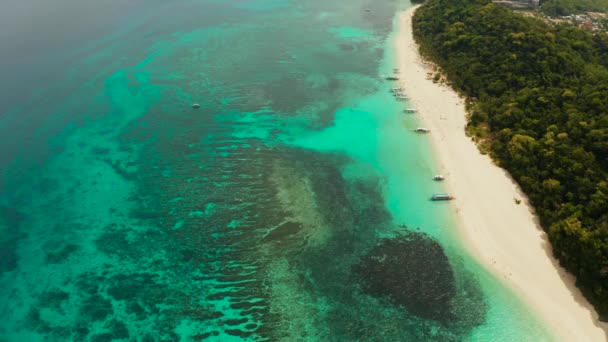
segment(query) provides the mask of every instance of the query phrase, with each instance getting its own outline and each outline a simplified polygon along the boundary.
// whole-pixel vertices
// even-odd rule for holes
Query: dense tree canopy
[[[577,277],[577,284],[604,318],[608,317],[608,35],[591,33],[566,25],[552,25],[537,19],[522,16],[486,0],[429,0],[417,10],[414,20],[414,31],[422,52],[441,67],[452,85],[468,97],[470,117],[469,131],[484,141],[495,160],[511,173],[531,200],[551,241],[555,255],[563,265]]]
[[[553,16],[561,16],[580,13],[590,11],[604,12],[608,11],[608,0],[547,0],[542,2],[541,3],[541,8],[544,13]]]

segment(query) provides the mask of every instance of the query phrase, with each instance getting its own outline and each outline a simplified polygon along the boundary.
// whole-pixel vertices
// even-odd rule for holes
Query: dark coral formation
[[[411,313],[422,318],[435,320],[445,324],[454,318],[451,309],[456,292],[453,273],[447,257],[442,248],[437,242],[425,234],[417,232],[411,232],[404,235],[400,235],[392,239],[384,239],[367,253],[353,268],[354,273],[360,280],[364,292],[374,297],[385,298],[406,309]]]
[[[0,207],[0,273],[14,270],[17,266],[17,262],[16,247],[19,240],[25,237],[25,234],[19,229],[23,216],[14,209],[6,207]]]

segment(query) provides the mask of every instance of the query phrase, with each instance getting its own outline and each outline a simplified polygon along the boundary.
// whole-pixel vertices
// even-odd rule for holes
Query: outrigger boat
[[[447,201],[452,200],[455,198],[447,194],[433,194],[431,198],[432,201]]]
[[[438,181],[442,181],[446,178],[442,175],[438,174],[439,175],[435,175],[433,178],[433,180]]]
[[[429,133],[430,131],[431,130],[426,128],[422,128],[418,127],[420,128],[416,128],[414,131],[418,133]]]
[[[408,99],[404,92],[402,88],[393,88],[389,91],[394,95],[396,99],[400,101],[404,101]]]

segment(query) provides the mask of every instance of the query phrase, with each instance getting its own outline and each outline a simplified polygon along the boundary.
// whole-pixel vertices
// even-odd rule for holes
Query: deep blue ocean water
[[[394,74],[391,48],[394,15],[410,3],[390,1],[322,1],[294,2],[285,0],[84,2],[28,0],[9,4],[1,15],[0,104],[0,341],[220,341],[255,340],[308,341],[547,341],[551,337],[516,296],[474,262],[459,243],[447,205],[427,201],[431,193],[445,191],[430,178],[438,171],[427,139],[411,132],[417,126],[415,116],[401,113],[408,103],[395,101],[389,91],[393,85],[381,75]]]

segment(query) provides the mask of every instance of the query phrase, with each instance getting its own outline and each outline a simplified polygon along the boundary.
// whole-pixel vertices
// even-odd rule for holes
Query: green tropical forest
[[[608,35],[591,33],[567,24],[551,24],[535,18],[525,17],[486,0],[428,0],[417,11],[414,18],[414,33],[423,54],[440,67],[451,85],[466,96],[470,115],[468,131],[500,166],[508,170],[529,197],[551,242],[554,254],[563,266],[576,276],[577,284],[604,320],[608,319]]]
[[[580,13],[588,11],[600,12],[604,12],[608,11],[608,0],[546,0],[541,3],[541,11],[551,16],[561,16]]]

